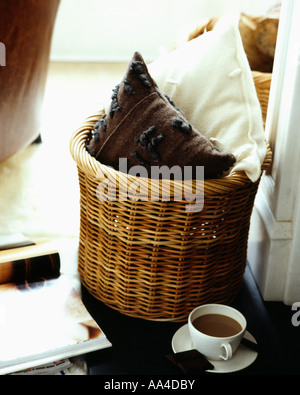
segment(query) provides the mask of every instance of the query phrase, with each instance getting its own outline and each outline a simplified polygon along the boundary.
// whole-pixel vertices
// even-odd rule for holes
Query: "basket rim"
[[[253,78],[258,77],[256,78],[260,77],[262,79],[271,80],[272,78],[272,74],[274,73],[270,72],[264,72],[255,70],[251,70],[252,76]]]
[[[95,180],[102,180],[104,175],[108,178],[113,179],[118,178],[119,182],[134,182],[138,180],[139,183],[146,183],[148,184],[150,179],[142,177],[135,176],[121,172],[103,164],[90,155],[86,149],[86,140],[88,136],[93,129],[95,124],[104,113],[103,108],[94,115],[87,117],[81,126],[75,130],[71,137],[70,144],[70,152],[79,169],[87,176]],[[225,193],[231,190],[245,186],[245,184],[252,183],[244,171],[237,171],[223,177],[216,179],[205,179],[203,185],[206,194],[209,193]],[[262,165],[262,171],[267,170],[270,168],[272,160],[272,153],[269,145],[266,141],[267,149],[266,156]],[[178,188],[182,190],[182,182],[171,180],[169,181],[175,190]],[[192,185],[195,186],[196,180],[190,180]],[[155,180],[160,183],[164,180]]]
[[[253,80],[255,85],[256,89],[258,88],[265,89],[268,94],[270,89],[272,78],[272,73],[263,72],[255,71],[251,71]]]

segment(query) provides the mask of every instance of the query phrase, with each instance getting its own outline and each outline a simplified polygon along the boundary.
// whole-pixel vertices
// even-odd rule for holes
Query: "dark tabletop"
[[[93,352],[87,355],[87,361],[90,375],[101,375],[106,377],[118,375],[134,375],[183,377],[185,373],[181,371],[166,358],[167,353],[173,353],[171,344],[174,333],[185,323],[159,322],[130,317],[122,314],[108,307],[93,297],[83,287],[82,292],[83,301],[91,314],[105,333],[113,346],[110,348]],[[243,287],[231,305],[243,313],[247,321],[247,329],[255,338],[258,344],[259,350],[256,360],[249,366],[242,370],[224,375],[220,374],[203,372],[202,376],[213,376],[244,375],[273,375],[300,374],[300,326],[293,326],[291,319],[295,311],[279,302],[265,303],[262,299],[251,272],[247,265],[244,277]]]

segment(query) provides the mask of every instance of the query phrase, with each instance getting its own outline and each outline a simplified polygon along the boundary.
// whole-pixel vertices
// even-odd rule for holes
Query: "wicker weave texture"
[[[265,127],[269,100],[270,89],[272,77],[272,73],[265,73],[256,71],[252,71],[252,75],[254,82],[256,90],[257,95],[260,103],[262,113],[263,123]]]
[[[240,289],[246,262],[248,231],[253,203],[259,182],[251,183],[244,173],[238,173],[216,180],[206,180],[203,185],[205,197],[203,210],[194,212],[186,211],[187,201],[178,201],[174,197],[180,188],[177,182],[173,181],[171,191],[175,194],[167,201],[136,201],[132,200],[120,201],[121,194],[117,193],[116,200],[99,201],[99,186],[104,180],[117,181],[118,188],[138,180],[139,186],[145,181],[145,191],[148,187],[149,180],[126,175],[101,164],[89,155],[85,148],[86,139],[101,114],[97,114],[86,121],[84,125],[75,132],[71,141],[71,152],[78,168],[81,200],[81,210],[79,256],[79,270],[82,282],[92,295],[109,306],[127,315],[153,320],[183,321],[195,306],[205,303],[228,303],[233,299]],[[272,160],[269,148],[263,169],[267,168]]]

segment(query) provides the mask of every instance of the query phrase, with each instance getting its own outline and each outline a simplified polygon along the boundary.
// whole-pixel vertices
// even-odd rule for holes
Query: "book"
[[[23,246],[32,245],[36,244],[29,239],[29,238],[24,235],[20,233],[16,233],[18,234],[4,235],[0,235],[0,250],[6,250],[12,248],[20,247]]]
[[[89,313],[67,276],[60,273],[60,255],[50,243],[42,242],[0,251],[0,374],[7,374],[46,364],[111,346],[111,344],[104,333]]]

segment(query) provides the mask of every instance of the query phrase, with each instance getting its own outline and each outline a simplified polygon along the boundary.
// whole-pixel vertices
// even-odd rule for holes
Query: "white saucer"
[[[207,372],[220,373],[228,373],[238,371],[243,369],[247,367],[252,364],[255,360],[258,354],[254,351],[250,349],[242,344],[240,344],[239,348],[235,352],[230,360],[226,361],[215,361],[209,360],[214,365],[214,369],[210,370],[207,370]],[[186,324],[177,330],[172,339],[172,347],[174,353],[181,352],[193,349],[193,344],[189,333],[188,324]],[[246,330],[244,337],[247,339],[257,343],[253,336]]]

